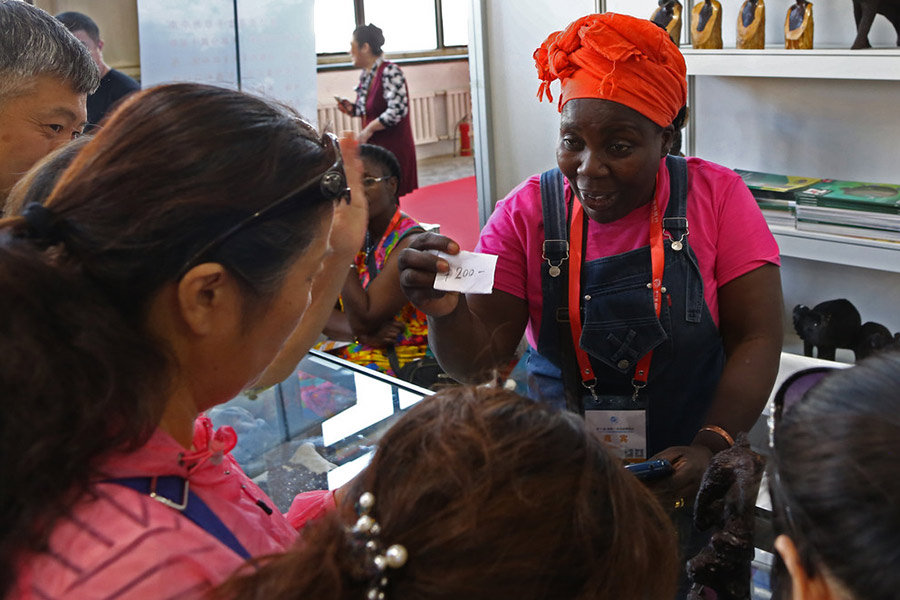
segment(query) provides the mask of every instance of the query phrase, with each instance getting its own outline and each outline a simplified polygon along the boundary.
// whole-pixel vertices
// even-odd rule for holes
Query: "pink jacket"
[[[223,581],[243,563],[240,557],[222,543],[176,511],[143,494],[117,484],[99,482],[93,486],[97,499],[86,498],[74,507],[71,516],[60,521],[51,535],[49,552],[27,557],[21,562],[19,581],[10,598],[34,599],[63,598],[69,600],[88,599],[196,598],[212,586]],[[298,536],[294,528],[278,510],[268,515],[257,503],[258,499],[274,509],[272,501],[247,477],[229,453],[237,441],[235,432],[227,425],[214,432],[209,418],[201,417],[195,422],[193,450],[188,452],[164,431],[157,430],[145,446],[130,454],[116,454],[103,462],[101,469],[109,478],[176,474],[187,479],[194,491],[232,532],[252,556],[280,552],[292,544]],[[299,496],[292,508],[293,520],[298,528],[310,517],[320,514],[334,505],[332,493],[315,492]]]

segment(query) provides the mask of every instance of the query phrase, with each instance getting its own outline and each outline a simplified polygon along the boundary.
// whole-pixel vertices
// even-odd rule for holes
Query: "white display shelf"
[[[770,225],[769,227],[779,245],[782,256],[791,257],[897,273],[900,273],[900,243],[797,230],[787,226]]]
[[[774,47],[763,50],[742,50],[731,48],[716,50],[702,50],[683,46],[681,50],[686,59],[688,75],[742,77],[845,79],[854,80],[881,80],[900,81],[900,49],[883,48],[860,50],[837,49],[792,50]]]

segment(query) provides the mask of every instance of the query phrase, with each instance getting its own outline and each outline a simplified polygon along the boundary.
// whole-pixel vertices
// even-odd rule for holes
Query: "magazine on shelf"
[[[796,210],[796,226],[798,230],[814,231],[893,241],[900,241],[900,214],[894,215],[856,210],[804,205],[798,203]]]
[[[823,179],[811,186],[796,193],[796,200],[799,205],[823,207],[842,209],[850,211],[870,212],[900,215],[900,184],[872,183]]]
[[[900,242],[900,232],[896,232],[884,230],[878,230],[867,228],[809,221],[802,221],[798,220],[796,224],[796,230],[831,234],[882,241]]]
[[[787,211],[778,209],[764,208],[760,204],[764,218],[769,225],[774,225],[794,228],[796,221],[794,211]]]
[[[820,179],[776,174],[739,169],[733,169],[742,179],[761,206],[765,202],[771,204],[770,208],[777,210],[790,210],[789,202],[794,202],[794,193],[816,183]]]

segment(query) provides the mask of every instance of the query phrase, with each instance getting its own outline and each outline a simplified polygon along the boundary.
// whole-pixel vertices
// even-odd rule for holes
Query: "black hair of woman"
[[[397,178],[397,186],[399,190],[401,182],[401,168],[398,160],[393,152],[383,147],[371,144],[359,144],[359,151],[361,159],[368,159],[384,167],[391,176]]]
[[[779,597],[800,600],[817,597],[836,597],[860,600],[887,600],[896,598],[899,583],[896,566],[900,561],[900,466],[897,460],[897,441],[900,437],[900,352],[885,352],[862,361],[852,368],[831,372],[790,408],[786,408],[775,428],[773,454],[770,463],[770,479],[776,522],[776,547],[780,557],[775,570],[776,586]]]
[[[377,57],[382,55],[383,51],[382,47],[385,42],[383,31],[378,27],[371,23],[360,25],[353,31],[353,37],[361,48],[364,44],[368,44],[373,55]]]

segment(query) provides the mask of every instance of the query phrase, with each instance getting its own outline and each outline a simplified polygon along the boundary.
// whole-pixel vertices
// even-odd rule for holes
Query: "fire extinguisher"
[[[470,136],[470,124],[463,120],[458,123],[458,130],[460,142],[459,153],[460,156],[472,156],[473,153]]]

